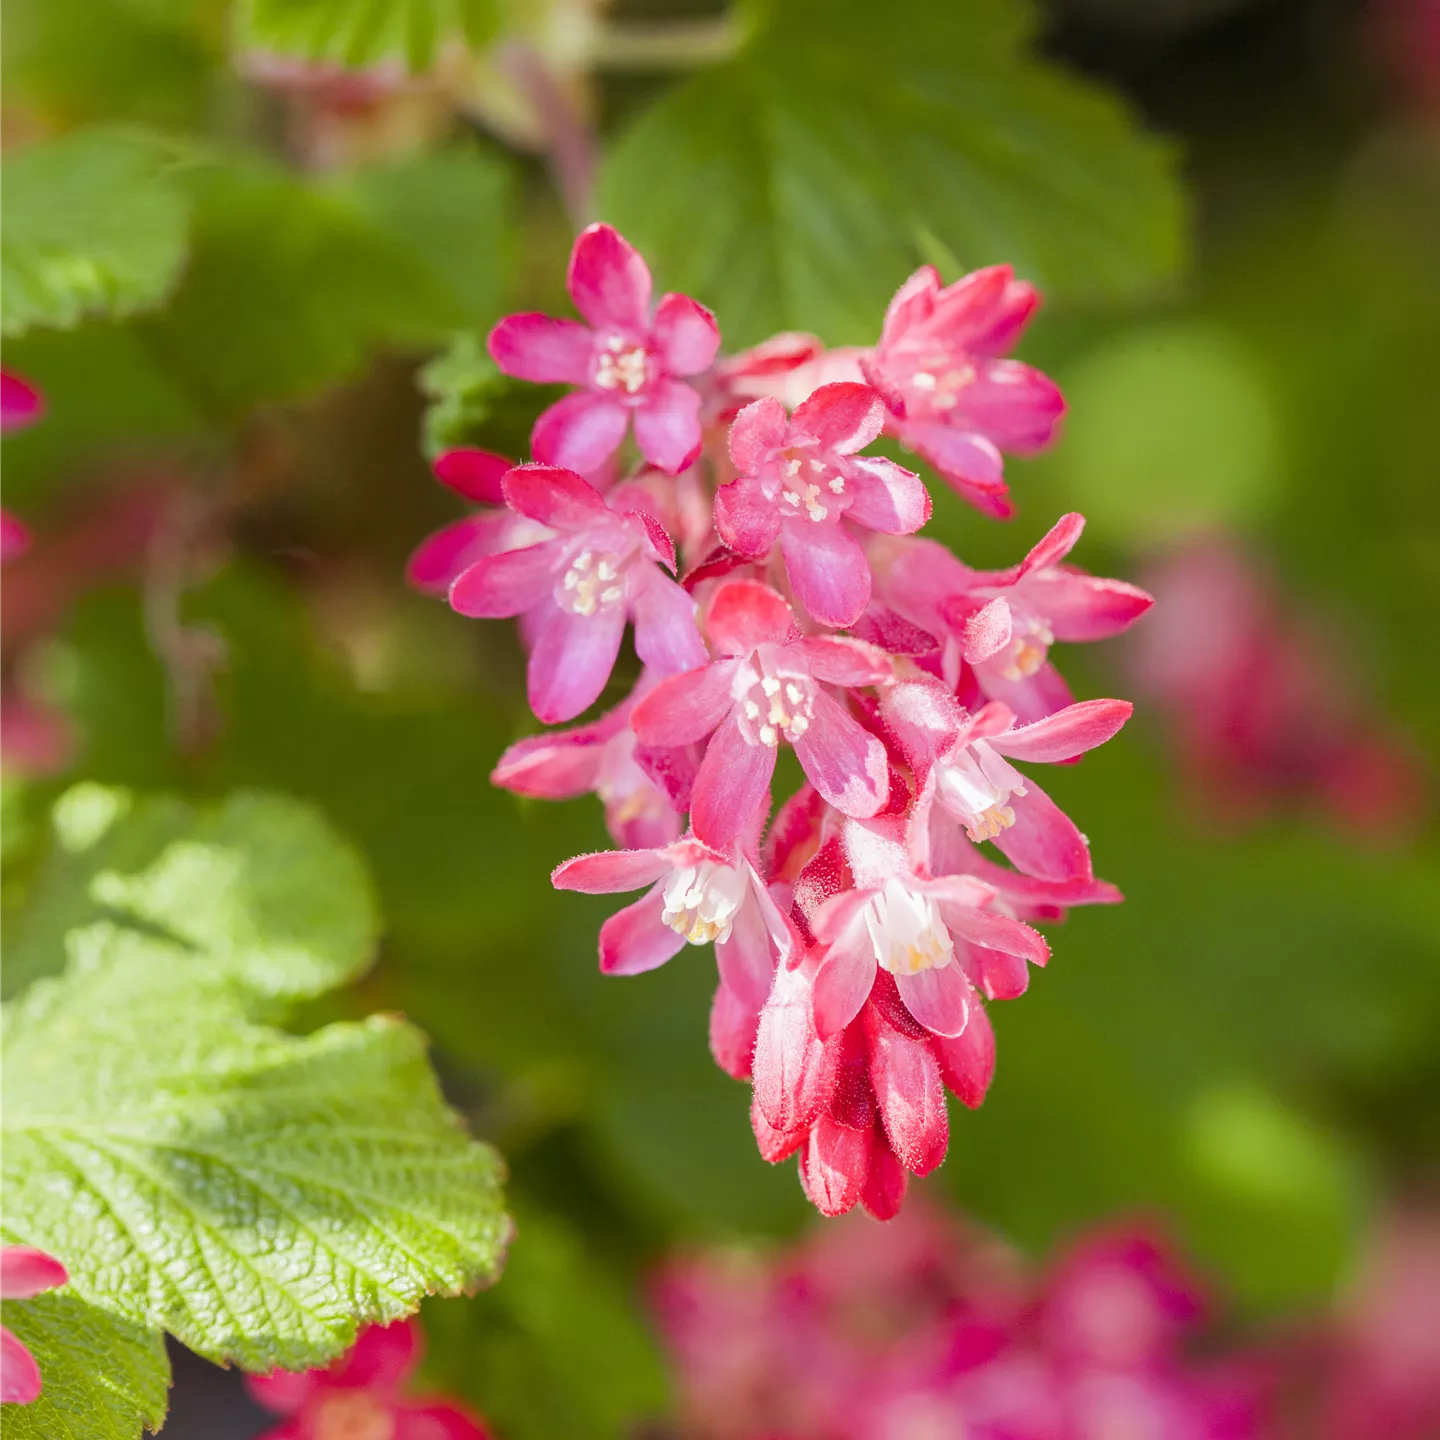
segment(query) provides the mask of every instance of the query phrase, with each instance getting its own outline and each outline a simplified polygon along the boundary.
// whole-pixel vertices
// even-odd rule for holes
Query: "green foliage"
[[[664,1368],[652,1335],[636,1314],[634,1302],[612,1275],[586,1254],[581,1238],[560,1220],[521,1210],[503,1284],[462,1306],[435,1308],[427,1313],[435,1367],[449,1385],[472,1398],[506,1440],[546,1440],[563,1434],[569,1440],[607,1440],[629,1433],[638,1418],[662,1414],[668,1396]]]
[[[141,1429],[158,1430],[166,1413],[170,1371],[162,1334],[90,1303],[68,1290],[43,1294],[23,1303],[6,1302],[2,1319],[32,1353],[44,1379],[40,1398],[26,1406],[6,1406],[3,1430],[8,1440],[133,1440]]]
[[[499,19],[495,0],[242,0],[237,18],[240,38],[245,45],[311,60],[358,67],[393,58],[402,58],[413,71],[429,68],[443,42],[455,38],[476,47],[493,36]]]
[[[477,431],[491,418],[497,401],[510,384],[490,358],[478,336],[467,332],[456,336],[449,346],[419,371],[419,386],[429,401],[425,412],[423,447],[430,458],[450,448],[473,443]]]
[[[309,182],[262,161],[239,159],[209,166],[192,177],[196,211],[193,263],[171,306],[143,327],[143,338],[182,392],[189,393],[212,419],[228,419],[256,402],[299,398],[353,374],[380,345],[426,346],[463,324],[488,323],[499,305],[505,262],[504,226],[507,189],[503,167],[473,150],[460,150],[336,182]]]
[[[783,327],[815,330],[830,344],[871,342],[891,292],[917,264],[948,251],[965,268],[1006,260],[1057,296],[1080,301],[1134,297],[1174,277],[1182,257],[1183,206],[1168,147],[1140,134],[1116,100],[1030,56],[1025,11],[1006,0],[970,0],[942,6],[899,0],[882,13],[858,0],[774,0],[741,56],[670,91],[616,144],[604,169],[603,212],[650,257],[664,286],[694,293],[718,312],[728,345],[749,344]]]
[[[71,328],[90,315],[125,316],[157,307],[171,291],[185,258],[188,209],[185,195],[172,172],[173,158],[157,140],[142,133],[98,128],[27,147],[6,157],[3,169],[6,221],[0,245],[0,323],[6,336],[18,336],[37,326]]]
[[[59,1256],[72,1276],[63,1297],[97,1308],[148,1346],[166,1329],[201,1355],[258,1370],[322,1364],[351,1342],[360,1323],[408,1314],[426,1294],[455,1294],[494,1278],[508,1237],[498,1156],[470,1140],[439,1094],[419,1032],[392,1016],[331,1025],[301,1038],[270,1027],[281,1002],[315,994],[353,976],[374,947],[374,911],[363,868],[310,810],[274,797],[241,794],[207,811],[86,784],[64,795],[53,816],[54,852],[35,888],[35,915],[20,943],[44,954],[62,944],[69,961],[62,975],[38,980],[5,1010],[4,1237]],[[140,1361],[102,1397],[69,1382],[63,1361],[56,1405],[108,1406],[118,1433],[131,1435],[155,1409]],[[64,1436],[60,1418],[35,1434]],[[27,1323],[43,1332],[47,1310]]]
[[[135,798],[128,793],[87,783],[68,792],[54,808],[52,854],[22,914],[17,917],[4,968],[7,994],[63,966],[67,934],[100,919],[169,938],[213,967],[234,972],[259,993],[282,999],[302,999],[347,982],[370,961],[379,927],[365,868],[353,850],[338,840],[313,810],[281,796],[241,793],[202,811],[174,797]]]

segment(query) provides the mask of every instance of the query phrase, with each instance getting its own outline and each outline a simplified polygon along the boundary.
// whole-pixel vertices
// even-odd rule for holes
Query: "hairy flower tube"
[[[947,1089],[972,1108],[982,1102],[996,1063],[986,1004],[1020,996],[1050,949],[1036,928],[1079,904],[1114,903],[1120,893],[1096,877],[1085,837],[1035,780],[1034,765],[1072,762],[1116,734],[1131,712],[1123,700],[1075,700],[1051,659],[1054,645],[1118,635],[1149,607],[1144,591],[1069,566],[1084,520],[1067,515],[1011,569],[978,571],[922,535],[931,500],[918,473],[864,450],[886,432],[991,514],[1009,514],[1000,452],[1028,454],[1050,440],[1064,404],[1050,381],[1006,355],[1036,303],[1035,292],[1000,266],[944,287],[927,267],[901,287],[874,350],[827,351],[813,336],[780,335],[738,356],[718,357],[718,330],[703,306],[671,294],[650,310],[651,278],[642,258],[608,226],[591,226],[575,244],[568,285],[586,324],[527,314],[500,321],[489,343],[503,370],[525,379],[583,387],[540,415],[530,438],[536,463],[513,466],[486,451],[450,451],[436,462],[439,479],[482,508],[429,539],[411,560],[411,582],[473,618],[518,617],[534,714],[550,725],[581,718],[617,671],[627,624],[642,668],[627,696],[577,727],[518,740],[498,761],[492,780],[523,795],[557,799],[596,794],[617,850],[579,856],[554,870],[556,887],[588,893],[643,892],[602,924],[598,953],[605,974],[639,975],[694,947],[714,945],[718,968],[709,1042],[722,1069],[753,1084],[752,1126],[765,1159],[796,1155],[806,1193],[828,1215],[862,1204],[878,1217],[897,1213],[910,1175],[935,1169],[948,1145]],[[777,810],[772,789],[788,747],[805,781]]]

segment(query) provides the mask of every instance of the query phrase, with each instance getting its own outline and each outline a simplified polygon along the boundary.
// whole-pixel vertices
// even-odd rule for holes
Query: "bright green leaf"
[[[255,997],[223,969],[195,965],[185,951],[155,937],[101,921],[71,935],[72,966],[63,977],[36,983],[8,1013],[5,1054],[4,1227],[7,1240],[39,1246],[63,1259],[75,1294],[133,1322],[165,1328],[201,1355],[259,1370],[313,1366],[341,1352],[366,1320],[386,1321],[412,1311],[425,1294],[455,1294],[494,1278],[508,1234],[498,1195],[502,1166],[492,1151],[471,1141],[439,1095],[419,1033],[393,1017],[332,1025],[301,1039],[257,1024],[248,1017]]]
[[[208,969],[227,969],[259,994],[279,998],[305,998],[352,979],[372,957],[377,931],[376,911],[363,863],[311,808],[281,796],[240,793],[203,812],[172,796],[136,800],[126,792],[86,783],[63,795],[54,812],[52,854],[24,913],[16,918],[5,964],[7,992],[13,993],[38,976],[58,971],[64,962],[67,934],[101,918],[147,933],[158,933],[179,944]]]
[[[170,161],[159,142],[141,133],[96,128],[21,149],[6,157],[3,169],[5,223],[0,245],[0,320],[5,336],[17,336],[36,326],[70,328],[89,315],[124,316],[157,307],[171,291],[185,258],[188,217],[187,197],[170,172]]]
[[[855,0],[786,0],[776,4],[739,58],[676,87],[638,121],[612,152],[603,175],[603,212],[654,262],[661,284],[694,294],[716,309],[730,345],[753,343],[775,328],[813,329],[832,344],[870,342],[892,291],[920,261],[949,252],[966,268],[1005,260],[1052,293],[1082,302],[1132,297],[1172,278],[1182,259],[1183,207],[1169,148],[1140,132],[1118,100],[1028,54],[1026,11],[1006,0],[965,0],[943,7],[902,0],[881,9]]]
[[[393,58],[403,58],[413,71],[426,70],[445,41],[457,38],[474,47],[484,43],[493,36],[498,22],[496,0],[244,0],[237,17],[241,43],[282,54],[358,67]]]
[[[4,1413],[5,1440],[135,1440],[143,1429],[158,1430],[166,1412],[171,1370],[161,1333],[89,1304],[68,1290],[4,1304],[3,1321],[31,1351],[41,1370],[44,1388],[37,1401],[25,1406],[6,1406]]]

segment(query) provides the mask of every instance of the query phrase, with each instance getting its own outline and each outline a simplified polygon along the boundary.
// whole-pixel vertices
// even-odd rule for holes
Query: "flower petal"
[[[707,370],[714,362],[721,340],[720,331],[712,311],[684,294],[666,293],[657,306],[652,333],[652,342],[659,353],[667,372],[674,376],[692,376]]]
[[[1012,795],[1010,802],[1015,814],[1015,823],[995,837],[995,844],[1018,869],[1041,880],[1062,881],[1093,878],[1093,867],[1088,845],[1072,820],[1027,776],[1027,793]]]
[[[1004,596],[999,596],[969,614],[964,621],[962,633],[963,657],[970,665],[978,664],[1009,646],[1013,633],[1013,615],[1009,604]],[[947,614],[946,609],[942,604],[942,614]]]
[[[654,384],[635,411],[635,441],[646,461],[668,474],[675,475],[686,469],[698,456],[702,441],[702,432],[699,420],[701,397],[693,387],[682,381],[666,377]]]
[[[578,322],[558,319],[537,312],[525,312],[504,317],[490,332],[486,345],[491,357],[504,373],[526,381],[544,384],[559,383],[585,385],[596,341],[592,331]]]
[[[711,738],[695,782],[692,799],[691,822],[695,834],[707,844],[720,848],[728,846],[746,827],[765,798],[776,761],[776,748],[747,742],[733,714],[722,723]]]
[[[931,1042],[944,1082],[968,1108],[975,1109],[982,1103],[994,1074],[995,1048],[993,1029],[984,1007],[977,1002],[971,1005],[968,1023],[960,1037],[935,1037]]]
[[[537,419],[531,435],[532,451],[537,461],[585,474],[594,473],[610,458],[623,441],[629,422],[629,409],[612,398],[587,391],[578,391],[563,398],[545,410]]]
[[[927,523],[931,514],[931,500],[923,482],[918,475],[884,457],[858,457],[849,461],[846,487],[852,501],[845,513],[849,520],[881,533],[896,535],[915,533]]]
[[[934,1034],[951,1038],[963,1033],[970,1014],[973,991],[959,963],[953,961],[943,966],[896,976],[896,983],[902,1000],[913,1018]]]
[[[773,1165],[793,1155],[808,1138],[808,1126],[801,1126],[789,1131],[774,1128],[765,1117],[756,1097],[752,1094],[750,1117],[758,1149],[763,1159]]]
[[[28,1349],[8,1328],[0,1326],[0,1401],[9,1404],[28,1405],[38,1398],[42,1391],[42,1378],[37,1364]]]
[[[846,687],[859,687],[884,684],[893,678],[894,668],[889,655],[875,645],[847,636],[812,636],[799,642],[796,647],[803,656],[814,679]]]
[[[809,614],[820,623],[841,629],[854,623],[869,604],[872,580],[864,549],[835,521],[818,523],[803,519],[790,521],[781,528],[781,550],[787,573],[797,598]]]
[[[685,745],[701,739],[715,729],[729,713],[733,704],[731,685],[738,662],[723,660],[666,678],[638,702],[631,716],[632,727],[641,743],[648,746],[672,747]]]
[[[752,1015],[757,1017],[769,994],[775,970],[774,950],[759,906],[751,894],[742,904],[734,918],[729,939],[716,943],[715,950],[718,971],[725,985],[750,1008]]]
[[[788,416],[781,401],[773,397],[765,397],[747,405],[739,411],[729,429],[728,444],[730,457],[737,471],[743,475],[752,475],[758,472],[774,450],[785,444],[789,428]]]
[[[828,949],[816,975],[814,986],[814,1019],[817,1033],[824,1041],[845,1029],[860,1012],[873,987],[877,969],[877,960],[862,918],[856,916],[840,937]]]
[[[813,968],[807,963],[792,969],[782,967],[776,971],[773,987],[760,1016],[753,1066],[755,1099],[762,1115],[774,1129],[787,1133],[811,1123],[826,1098],[826,1052],[813,1026]]]
[[[502,486],[504,475],[518,463],[498,453],[467,447],[459,447],[442,452],[435,460],[432,467],[437,479],[452,490],[476,504],[498,506],[505,504]]]
[[[882,1131],[872,1130],[870,1140],[869,1170],[861,1196],[861,1202],[867,1212],[876,1220],[887,1221],[894,1218],[899,1212],[905,1196],[908,1180],[905,1170],[892,1151]]]
[[[664,897],[658,885],[644,896],[612,915],[601,927],[599,938],[600,970],[607,975],[633,975],[643,973],[663,965],[685,946],[685,938],[663,922]]]
[[[1051,569],[1024,578],[1022,590],[1026,607],[1045,618],[1057,640],[1069,642],[1087,642],[1109,638],[1123,632],[1151,607],[1153,599],[1146,591],[1122,581],[1086,575],[1060,569]]]
[[[603,496],[580,475],[569,469],[543,464],[528,464],[513,468],[503,479],[504,498],[514,511],[557,530],[574,531],[594,524],[611,514]]]
[[[559,542],[549,541],[544,543],[480,558],[455,578],[449,589],[449,603],[457,613],[474,618],[507,618],[531,609],[549,596],[553,582],[552,569],[559,557]]]
[[[859,1199],[868,1176],[871,1129],[857,1130],[838,1124],[823,1114],[811,1127],[807,1141],[800,1154],[800,1172],[802,1184],[810,1200],[824,1216],[833,1217],[849,1212]]]
[[[750,1078],[759,1017],[758,1008],[742,1000],[722,981],[716,988],[711,1007],[709,1022],[709,1040],[712,1056],[723,1071],[740,1081]]]
[[[981,435],[933,423],[917,424],[905,422],[900,431],[903,442],[929,462],[962,498],[993,518],[1008,519],[1014,512],[1003,473],[1003,460],[997,448]]]
[[[645,567],[638,582],[632,582],[631,611],[635,627],[634,640],[636,651],[643,663],[658,675],[665,676],[706,666],[708,655],[696,624],[696,603],[685,589],[654,567]]]
[[[1061,391],[1049,377],[1023,362],[1005,359],[984,359],[975,364],[976,377],[964,390],[961,399],[965,424],[1005,452],[1031,456],[1051,443],[1066,407]]]
[[[880,344],[882,348],[896,341],[929,318],[934,309],[936,297],[940,290],[940,278],[935,266],[927,264],[918,268],[899,288],[889,303],[883,321]]]
[[[1134,711],[1131,702],[1114,699],[1098,699],[1074,704],[1040,720],[993,736],[990,740],[992,748],[1010,757],[1024,761],[1056,763],[1071,759],[1109,740],[1122,728]]]
[[[780,519],[778,508],[765,494],[763,484],[756,475],[741,474],[738,478],[717,488],[714,503],[714,520],[716,528],[725,544],[738,554],[759,560],[769,553],[779,535]]]
[[[878,437],[885,424],[885,404],[879,393],[868,385],[856,382],[836,382],[820,386],[798,406],[791,417],[791,432],[802,431],[819,443],[822,448],[844,455],[859,451]]]
[[[567,276],[567,290],[580,313],[595,329],[614,327],[638,337],[649,328],[652,279],[644,258],[612,226],[593,223],[578,236],[572,250]]]
[[[26,1299],[67,1284],[69,1279],[66,1268],[59,1260],[42,1250],[31,1246],[16,1245],[0,1247],[0,1297],[9,1300]]]
[[[885,804],[889,791],[888,765],[883,742],[863,729],[835,700],[821,690],[814,694],[810,727],[793,744],[805,774],[817,791],[837,809],[857,819],[875,815]]]
[[[1016,578],[1057,565],[1068,555],[1080,538],[1085,526],[1085,517],[1077,512],[1069,512],[1061,517],[1045,536],[1029,551],[1015,572]]]
[[[402,1400],[395,1402],[392,1421],[394,1428],[388,1440],[489,1440],[488,1433],[471,1413],[452,1403],[416,1402]]]
[[[705,626],[713,642],[722,653],[734,656],[745,656],[762,644],[784,644],[799,636],[792,611],[780,595],[768,586],[756,581],[734,580],[719,585],[712,596],[705,617]]]
[[[0,432],[8,433],[33,423],[41,417],[45,408],[44,398],[37,389],[17,375],[7,370],[0,370]]]
[[[555,606],[544,620],[535,639],[527,671],[528,696],[532,711],[545,724],[563,723],[581,714],[600,696],[611,673],[620,648],[627,616],[621,605],[606,606],[586,617]]]
[[[641,888],[670,873],[673,868],[671,860],[659,850],[620,850],[595,852],[575,857],[563,863],[552,872],[551,880],[554,888],[588,894],[617,893]]]
[[[490,776],[491,784],[530,797],[558,800],[576,798],[594,789],[605,754],[605,748],[614,733],[614,727],[602,721],[567,732],[532,735],[512,744],[501,756]]]

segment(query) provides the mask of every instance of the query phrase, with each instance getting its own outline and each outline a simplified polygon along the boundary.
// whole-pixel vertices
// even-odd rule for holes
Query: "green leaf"
[[[5,965],[7,991],[13,993],[35,978],[61,969],[69,935],[100,918],[175,942],[209,970],[225,970],[267,998],[292,999],[309,997],[353,978],[371,960],[379,927],[365,866],[313,809],[282,796],[238,792],[218,807],[200,810],[172,796],[138,800],[124,791],[83,783],[63,796],[54,810],[52,853],[28,906],[17,918]]]
[[[126,316],[158,306],[171,291],[185,257],[189,204],[168,168],[168,157],[158,141],[142,133],[96,128],[27,147],[7,157],[2,168],[6,215],[0,246],[0,326],[6,336],[17,336],[36,326],[70,328],[89,315]]]
[[[443,43],[457,38],[471,46],[480,46],[493,37],[498,25],[496,0],[244,0],[237,17],[241,43],[306,59],[359,67],[398,56],[415,72],[430,67]]]
[[[945,6],[900,0],[881,9],[855,0],[777,0],[738,59],[681,84],[645,114],[612,151],[602,177],[603,213],[648,255],[665,286],[690,292],[716,309],[730,346],[752,343],[779,327],[813,329],[831,344],[871,342],[893,289],[922,261],[950,252],[964,268],[1005,261],[1052,293],[1081,302],[1134,297],[1173,277],[1182,262],[1184,213],[1169,147],[1142,134],[1117,100],[1028,53],[1028,11],[1005,0],[960,0]]]
[[[43,1389],[39,1398],[27,1406],[6,1406],[3,1431],[8,1440],[134,1440],[143,1429],[158,1430],[166,1412],[171,1370],[161,1334],[88,1303],[67,1290],[3,1305],[3,1322],[32,1352],[42,1373]]]
[[[254,1023],[255,996],[224,969],[200,966],[175,945],[102,921],[71,934],[72,966],[62,978],[38,982],[6,1015],[4,1173],[6,1239],[40,1246],[66,1263],[75,1295],[138,1324],[165,1328],[200,1355],[256,1370],[304,1368],[325,1362],[351,1343],[360,1323],[408,1314],[426,1294],[455,1294],[494,1278],[509,1230],[500,1206],[501,1163],[491,1150],[470,1140],[439,1095],[419,1032],[391,1017],[334,1025],[301,1039]]]
[[[490,419],[497,401],[510,383],[489,357],[479,336],[466,332],[454,338],[449,347],[425,365],[418,374],[419,387],[429,400],[424,419],[424,449],[432,457],[452,447],[474,443],[475,433]]]
[[[192,177],[196,214],[193,263],[170,308],[140,327],[151,349],[212,419],[221,421],[257,402],[299,398],[353,375],[380,346],[430,347],[461,326],[492,319],[503,276],[504,179],[496,165],[473,153],[457,152],[349,184],[309,183],[264,162],[244,159],[210,167]]]

